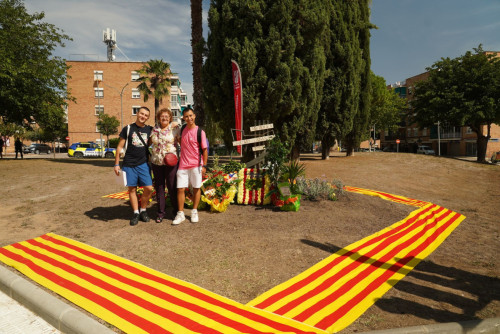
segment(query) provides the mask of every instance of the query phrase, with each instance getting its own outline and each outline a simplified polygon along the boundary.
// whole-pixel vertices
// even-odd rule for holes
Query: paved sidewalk
[[[1,296],[0,305],[0,333],[17,334],[59,333],[78,334],[111,334],[115,332],[85,314],[71,305],[64,302],[40,288],[23,277],[9,270],[0,264],[0,292]],[[21,315],[16,317],[17,312],[22,312],[27,309],[32,311],[31,315]],[[31,325],[39,326],[32,330]],[[37,328],[42,329],[37,332]],[[49,328],[47,322],[51,325]]]
[[[28,333],[33,334],[59,334],[61,332],[14,300],[1,291],[0,292],[0,334],[24,334]]]

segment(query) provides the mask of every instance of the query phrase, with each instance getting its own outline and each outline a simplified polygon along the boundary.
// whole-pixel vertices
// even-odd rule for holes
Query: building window
[[[98,115],[104,113],[104,106],[102,105],[98,106],[100,105],[95,105],[95,115]]]
[[[138,81],[140,77],[139,73],[135,71],[132,71],[131,74],[131,81]]]
[[[96,133],[99,133],[99,130],[97,124],[96,127]]]
[[[411,137],[411,128],[407,128],[407,136],[410,137]]]
[[[413,128],[413,134],[414,136],[418,136],[418,128]]]
[[[185,95],[181,95],[181,105],[183,106],[187,105],[187,96]]]
[[[137,115],[138,111],[139,113],[140,106],[133,106],[132,109],[132,115]]]
[[[103,88],[94,88],[95,96],[95,98],[103,98],[104,94],[103,96]]]
[[[468,126],[466,129],[466,133],[469,134],[473,133],[472,128]]]
[[[137,88],[133,88],[132,91],[132,98],[136,99],[140,98],[140,93],[138,89]]]
[[[103,79],[103,71],[100,71],[94,70],[94,81],[102,81]]]
[[[427,136],[427,127],[424,127],[422,132],[422,136]]]

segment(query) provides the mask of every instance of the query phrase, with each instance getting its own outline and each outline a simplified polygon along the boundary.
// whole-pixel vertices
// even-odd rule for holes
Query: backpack
[[[199,145],[199,149],[200,157],[203,153],[203,152],[201,144],[202,130],[200,126],[198,126],[197,135],[197,141]],[[186,124],[182,125],[180,133],[182,138],[182,134],[185,128],[186,128]],[[207,157],[209,154],[209,143],[208,138],[206,139],[207,145]]]

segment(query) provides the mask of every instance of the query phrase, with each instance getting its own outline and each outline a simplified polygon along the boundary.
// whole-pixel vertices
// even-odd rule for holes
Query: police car
[[[103,150],[101,146],[94,142],[77,142],[79,143],[74,143],[69,147],[68,152],[68,156],[77,158],[90,157],[101,157],[103,154]],[[115,157],[116,152],[116,148],[104,148],[104,157],[111,158]]]

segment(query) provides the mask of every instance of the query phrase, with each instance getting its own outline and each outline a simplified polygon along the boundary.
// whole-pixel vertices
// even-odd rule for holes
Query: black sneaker
[[[141,211],[139,215],[139,219],[143,222],[149,222],[150,219],[147,213],[147,211]]]
[[[139,214],[135,213],[134,214],[134,215],[132,219],[130,221],[130,225],[133,226],[137,225],[139,221]]]

